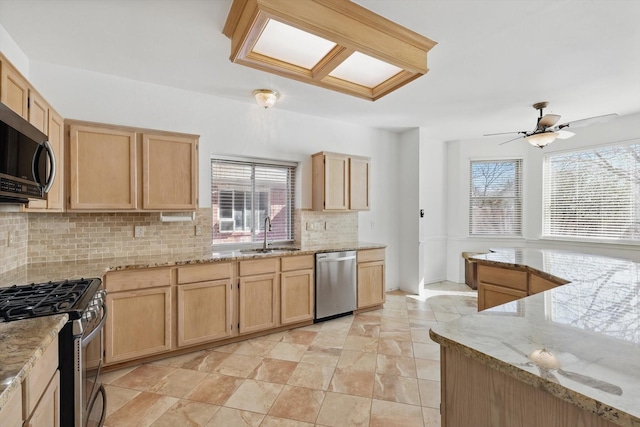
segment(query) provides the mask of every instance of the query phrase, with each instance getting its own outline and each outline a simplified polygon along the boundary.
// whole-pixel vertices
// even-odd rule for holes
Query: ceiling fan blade
[[[519,139],[523,138],[522,136],[518,136],[518,137],[512,139],[501,143],[498,145],[503,145],[516,140]]]
[[[513,131],[509,132],[496,133],[486,134],[482,135],[485,136],[492,136],[501,135],[514,134],[518,133],[519,134],[526,134],[526,131]]]
[[[547,128],[555,125],[559,120],[561,116],[560,115],[552,114],[546,114],[539,120],[538,125],[538,129],[542,129],[543,130]]]
[[[558,126],[557,129],[562,129],[566,127],[575,128],[586,126],[598,123],[603,123],[616,118],[619,114],[613,113],[609,114],[587,118],[565,123]]]
[[[566,139],[570,138],[575,135],[575,133],[563,130],[559,130],[555,132],[559,133],[558,134],[557,137],[559,139]]]

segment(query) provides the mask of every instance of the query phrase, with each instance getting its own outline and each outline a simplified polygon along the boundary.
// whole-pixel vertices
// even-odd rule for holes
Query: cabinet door
[[[177,288],[177,322],[178,326],[177,341],[180,347],[231,337],[231,306],[232,302],[231,293],[231,284],[229,279],[180,285]]]
[[[357,270],[357,307],[360,308],[378,305],[384,303],[385,297],[385,273],[384,271],[385,265],[384,261],[369,262],[358,263]]]
[[[136,147],[136,133],[103,127],[96,127],[81,125],[70,125],[69,162],[69,210],[128,210],[137,208]]]
[[[64,157],[63,153],[64,129],[64,125],[63,118],[52,109],[48,109],[48,140],[54,152],[56,163],[56,175],[52,186],[47,195],[47,200],[31,200],[25,210],[28,211],[55,211],[59,212],[64,210],[64,195],[63,191],[64,181]]]
[[[529,295],[531,295],[549,290],[568,282],[556,281],[552,281],[544,278],[532,273],[529,273]]]
[[[105,364],[123,361],[164,352],[170,350],[171,324],[171,286],[120,292],[108,294],[107,299],[108,316],[105,325]]]
[[[29,98],[28,121],[44,134],[48,134],[48,114],[49,108],[45,100],[37,93],[35,91],[29,90]]]
[[[27,80],[22,77],[18,71],[13,68],[5,59],[0,64],[0,101],[28,121],[28,91],[29,86]]]
[[[478,285],[478,311],[486,309],[520,299],[527,296],[526,292],[510,288],[492,285],[480,282]]]
[[[143,209],[174,210],[195,210],[197,206],[197,138],[143,134],[143,185],[142,189],[143,197]]]
[[[324,183],[324,210],[347,210],[349,207],[349,160],[347,156],[327,154],[324,157],[325,164],[324,165],[325,170]]]
[[[353,157],[350,160],[349,172],[350,176],[349,182],[350,186],[349,192],[350,198],[350,210],[370,210],[370,159]]]
[[[13,427],[23,427],[22,408],[22,402],[20,388],[14,390],[0,411],[0,426]]]
[[[25,425],[29,427],[60,427],[60,385],[59,372],[57,369],[54,375],[44,392],[30,418]]]
[[[314,269],[306,269],[281,273],[281,285],[280,289],[281,295],[281,324],[284,325],[313,319],[314,313]]]
[[[240,334],[244,334],[263,330],[273,328],[277,326],[277,274],[272,273],[263,275],[249,276],[240,278],[238,297],[239,301],[239,330]]]

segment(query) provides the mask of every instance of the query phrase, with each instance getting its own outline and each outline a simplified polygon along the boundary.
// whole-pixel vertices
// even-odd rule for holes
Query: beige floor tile
[[[409,321],[410,328],[414,329],[415,328],[421,329],[427,331],[432,327],[437,325],[438,323],[439,322],[435,321],[420,319],[411,318]]]
[[[375,372],[377,356],[375,353],[347,350],[343,350],[336,366],[339,368],[364,371],[369,372]]]
[[[431,339],[429,335],[429,331],[430,327],[428,328],[412,328],[410,334],[411,332],[412,341],[415,342],[430,344],[437,344]]]
[[[262,357],[266,357],[275,346],[277,343],[273,341],[266,340],[260,339],[252,339],[246,341],[240,342],[237,348],[235,349],[234,354],[250,356]]]
[[[163,378],[175,370],[176,368],[158,365],[143,364],[112,382],[111,384],[115,386],[138,390],[144,391],[151,387]]]
[[[418,384],[420,393],[421,405],[424,406],[434,408],[440,408],[441,396],[441,384],[439,381],[435,381],[419,379]]]
[[[351,327],[348,334],[350,336],[357,336],[375,338],[379,338],[380,334],[380,327],[379,323],[377,324],[370,324],[366,323],[354,322]]]
[[[207,427],[258,427],[264,418],[264,414],[255,413],[236,409],[223,407],[218,411],[206,426]]]
[[[422,407],[424,427],[441,427],[441,418],[439,409],[424,407]]]
[[[218,405],[223,405],[229,398],[245,380],[241,378],[234,377],[217,374],[209,374],[191,391],[185,396],[186,399]]]
[[[415,359],[416,374],[419,379],[425,379],[429,380],[440,381],[440,360],[420,359]]]
[[[232,353],[239,347],[240,343],[241,342],[235,342],[237,343],[233,343],[218,347],[215,348],[215,351],[226,353]]]
[[[314,424],[288,419],[270,416],[271,415],[267,415],[264,419],[260,425],[260,427],[314,427]]]
[[[271,383],[252,380],[246,380],[234,393],[226,402],[223,406],[243,410],[266,414],[273,404],[284,386],[280,384]]]
[[[383,318],[408,318],[408,312],[406,308],[406,305],[403,309],[386,308],[386,304],[383,310],[382,314]]]
[[[406,318],[406,319],[393,318],[383,317],[381,324],[381,332],[395,332],[410,331],[410,319]]]
[[[347,350],[351,350],[367,352],[376,353],[378,348],[378,338],[365,337],[355,336],[348,336],[344,343],[343,349]]]
[[[372,398],[372,394],[374,385],[374,373],[372,372],[361,371],[337,368],[334,373],[329,386],[328,391],[359,396]]]
[[[338,348],[342,348],[344,344],[347,337],[347,333],[333,333],[329,332],[325,333],[319,332],[311,345],[317,346]]]
[[[382,354],[395,356],[408,357],[413,357],[413,346],[410,340],[406,341],[402,341],[394,339],[383,339],[382,337],[379,341],[378,350],[378,354]]]
[[[301,360],[301,363],[305,363],[312,364],[335,367],[340,357],[342,350],[337,348],[317,346],[315,345],[310,345]]]
[[[289,385],[284,387],[278,398],[270,410],[268,415],[305,422],[314,423],[316,420],[325,396],[325,392],[308,388],[292,386]]]
[[[113,370],[103,373],[101,373],[100,378],[103,384],[112,384],[116,380],[129,373],[138,367],[133,365],[132,367],[122,368],[124,369]]]
[[[213,373],[220,363],[221,363],[231,355],[231,354],[214,351],[204,351],[194,358],[187,361],[182,364],[181,368],[186,369],[196,370],[202,372]]]
[[[435,314],[431,311],[417,310],[408,310],[408,317],[411,319],[418,319],[434,321],[436,320]]]
[[[213,417],[220,408],[219,406],[185,400],[180,400],[154,422],[150,427],[201,427],[206,425]]]
[[[251,356],[247,356],[239,354],[234,354],[221,362],[214,370],[215,373],[243,378],[247,378],[263,360],[261,357]]]
[[[297,344],[278,342],[269,354],[268,357],[274,359],[287,360],[295,362],[299,362],[302,358],[308,347],[307,345]]]
[[[310,364],[300,363],[295,370],[287,382],[290,385],[292,385],[327,391],[328,387],[335,369],[334,367],[330,366],[314,365]]]
[[[324,322],[321,330],[319,331],[322,333],[332,332],[332,333],[336,332],[346,334],[350,330],[351,324],[350,322],[342,322],[336,319]]]
[[[298,328],[298,330],[305,330],[317,332],[321,332],[320,331],[322,327],[322,323],[315,323],[317,324],[313,324],[305,326]]]
[[[353,396],[336,393],[328,392],[325,397],[317,419],[316,424],[324,426],[337,427],[355,426],[360,427],[364,427],[368,426],[370,415],[371,403],[371,399],[357,396]]]
[[[284,342],[296,344],[311,345],[318,333],[317,331],[311,331],[299,330],[295,329],[286,332],[280,342]]]
[[[414,358],[378,354],[376,361],[376,373],[388,375],[394,375],[415,378],[417,377],[416,368],[416,364]]]
[[[420,405],[420,397],[417,379],[391,375],[384,375],[376,374],[373,392],[373,398],[381,400],[384,400],[415,405]]]
[[[145,427],[149,426],[177,402],[177,398],[142,392],[113,413],[105,420],[105,427]]]
[[[207,373],[177,368],[152,386],[147,389],[147,391],[159,394],[176,397],[182,397],[192,390],[201,381],[208,375]]]
[[[420,407],[406,404],[375,399],[372,401],[371,416],[369,427],[423,427],[423,414]]]
[[[254,370],[249,376],[248,378],[260,381],[264,381],[273,383],[286,384],[299,363],[289,361],[274,359],[264,359]]]
[[[379,313],[367,312],[356,315],[354,318],[353,324],[359,323],[376,325],[380,325],[381,321],[381,310]]]
[[[166,358],[150,362],[152,364],[174,367],[179,368],[186,363],[198,358],[202,356],[206,352],[203,350],[194,352]]]
[[[104,384],[105,390],[108,397],[107,401],[106,416],[108,416],[120,408],[129,401],[136,397],[137,395],[141,393],[140,391],[108,385],[109,384]]]
[[[430,343],[422,343],[414,342],[413,347],[414,357],[416,358],[423,359],[440,360],[440,346],[434,342]]]
[[[411,341],[412,339],[410,329],[405,330],[397,331],[382,331],[379,335],[380,339],[386,339],[402,341]]]

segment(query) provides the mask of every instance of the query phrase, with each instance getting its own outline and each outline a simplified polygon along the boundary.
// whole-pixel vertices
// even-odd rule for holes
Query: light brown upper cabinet
[[[138,211],[143,210],[164,211],[177,210],[184,211],[197,209],[197,152],[198,136],[110,125],[70,121],[68,125],[68,207],[68,211]]]
[[[29,83],[8,61],[5,57],[0,55],[0,101],[25,119],[29,120],[28,104],[29,88]]]
[[[312,209],[318,211],[332,211],[369,210],[370,178],[370,158],[336,153],[320,152],[312,155]]]

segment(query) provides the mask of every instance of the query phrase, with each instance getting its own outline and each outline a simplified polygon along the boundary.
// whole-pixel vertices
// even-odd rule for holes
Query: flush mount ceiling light
[[[266,89],[258,89],[253,91],[253,94],[258,104],[265,109],[272,107],[275,103],[279,97],[279,93],[275,91]]]
[[[347,0],[233,0],[223,32],[231,41],[231,61],[254,68],[370,100],[376,100],[428,72],[427,63],[427,52],[437,43]]]

